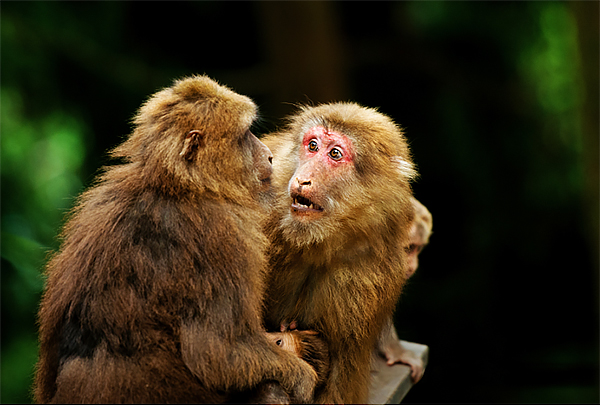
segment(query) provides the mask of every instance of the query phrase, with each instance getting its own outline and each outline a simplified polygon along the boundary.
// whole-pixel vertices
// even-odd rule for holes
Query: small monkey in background
[[[375,110],[352,103],[336,103],[312,107],[305,107],[293,116],[285,129],[262,140],[274,153],[274,172],[272,181],[276,195],[274,212],[267,220],[265,230],[270,240],[268,285],[265,297],[265,319],[271,331],[290,321],[296,321],[299,329],[316,331],[323,337],[330,354],[330,370],[326,382],[315,391],[315,403],[367,403],[370,380],[371,354],[384,325],[392,313],[406,278],[408,263],[409,229],[414,215],[410,182],[416,175],[407,143],[401,130],[391,119]]]
[[[393,365],[398,362],[411,366],[411,378],[415,384],[422,378],[424,372],[423,361],[411,351],[403,347],[399,339],[391,316],[385,325],[381,335],[377,344],[377,352],[387,360],[387,365]],[[432,230],[432,215],[425,206],[413,197],[412,201],[415,212],[415,217],[411,225],[410,234],[410,244],[407,249],[409,261],[407,276],[411,277],[415,272],[418,267],[418,255],[428,243]]]
[[[132,135],[112,152],[113,157],[123,158],[124,163],[107,168],[97,183],[82,195],[63,230],[61,247],[47,265],[48,280],[39,312],[40,352],[34,387],[36,403],[130,403],[145,404],[220,403],[233,400],[235,395],[274,381],[296,402],[311,401],[317,376],[308,364],[273,344],[264,334],[262,314],[267,242],[260,223],[264,212],[259,202],[260,193],[270,186],[271,151],[249,131],[258,111],[253,101],[201,75],[181,80],[152,96],[139,110]]]
[[[423,249],[429,242],[432,231],[432,216],[428,209],[423,204],[413,197],[412,201],[415,213],[415,217],[411,225],[410,236],[410,244],[408,248],[409,261],[408,272],[409,279],[414,274],[418,267],[418,256]]]

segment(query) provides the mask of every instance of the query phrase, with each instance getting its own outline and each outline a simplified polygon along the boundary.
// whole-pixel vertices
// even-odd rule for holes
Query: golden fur
[[[270,272],[266,297],[266,320],[273,329],[286,322],[297,321],[299,329],[315,330],[323,336],[329,348],[331,360],[331,371],[324,387],[315,394],[316,403],[363,403],[367,401],[371,353],[385,320],[390,316],[406,278],[408,234],[413,215],[410,182],[416,174],[405,138],[401,130],[391,119],[375,110],[352,103],[337,103],[313,107],[305,107],[292,117],[287,128],[262,140],[272,149],[274,157],[273,186],[277,194],[274,212],[267,222],[266,231],[271,243],[269,262]],[[313,179],[312,187],[319,187],[327,197],[322,203],[324,215],[312,221],[298,221],[290,210],[291,198],[288,188],[299,165],[303,135],[316,126],[341,133],[350,138],[355,154],[352,169],[342,177],[320,183],[320,179]]]

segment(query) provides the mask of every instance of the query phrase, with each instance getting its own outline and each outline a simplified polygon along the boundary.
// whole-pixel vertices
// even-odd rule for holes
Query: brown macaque
[[[415,214],[415,217],[411,225],[410,234],[410,244],[408,248],[409,261],[408,272],[408,277],[410,277],[414,274],[418,267],[418,256],[423,249],[429,242],[432,231],[432,216],[428,209],[423,204],[413,197],[412,201]]]
[[[415,384],[422,378],[424,371],[424,367],[422,359],[409,350],[403,347],[399,339],[391,316],[383,329],[376,347],[378,353],[386,359],[388,365],[393,365],[397,363],[402,363],[411,366],[411,378]],[[415,216],[411,225],[410,232],[410,245],[406,248],[408,253],[409,263],[407,275],[408,277],[412,276],[418,267],[418,255],[429,242],[429,238],[432,232],[432,215],[424,205],[414,198],[412,198],[413,207],[415,212]]]
[[[325,342],[316,331],[308,330],[296,330],[296,322],[291,322],[290,326],[282,325],[279,332],[267,332],[267,336],[281,348],[297,356],[312,366],[318,376],[317,387],[325,383],[329,372],[330,366],[329,352]]]
[[[330,353],[330,371],[324,385],[315,391],[315,403],[367,403],[370,378],[371,354],[386,321],[392,313],[406,278],[408,262],[409,228],[413,218],[410,181],[416,174],[405,138],[400,128],[388,117],[375,110],[352,103],[337,103],[303,108],[291,118],[287,127],[263,140],[274,152],[273,186],[276,194],[274,211],[267,221],[265,229],[271,242],[265,316],[268,329],[275,330],[282,324],[295,320],[299,329],[316,331],[323,337]]]
[[[274,381],[296,402],[311,401],[316,381],[315,373],[309,365],[272,343],[265,335],[261,319],[267,266],[265,252],[268,242],[260,226],[264,211],[257,198],[270,185],[271,151],[248,130],[256,116],[256,105],[249,99],[201,75],[183,79],[152,96],[137,112],[133,134],[111,153],[123,163],[106,168],[95,185],[81,195],[62,232],[62,245],[47,264],[47,284],[39,311],[40,353],[35,380],[35,401],[39,403],[130,403],[145,404],[219,403],[238,399],[236,395]]]

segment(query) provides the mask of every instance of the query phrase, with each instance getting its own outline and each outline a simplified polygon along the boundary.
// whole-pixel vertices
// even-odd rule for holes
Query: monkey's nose
[[[311,180],[302,180],[297,178],[297,181],[300,186],[310,186],[311,184]]]

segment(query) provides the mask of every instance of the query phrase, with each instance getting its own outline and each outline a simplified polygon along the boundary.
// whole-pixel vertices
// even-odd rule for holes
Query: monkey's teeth
[[[301,196],[296,196],[292,198],[292,204],[296,210],[309,211],[323,211],[323,209],[318,205],[314,203],[309,199]]]
[[[302,207],[310,207],[305,204],[301,202],[299,202],[297,198],[294,198],[294,204]]]

